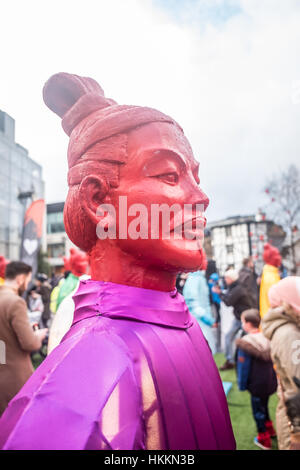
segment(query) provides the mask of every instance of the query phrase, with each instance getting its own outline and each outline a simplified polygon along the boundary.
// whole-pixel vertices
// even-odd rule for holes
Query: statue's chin
[[[176,240],[136,240],[135,243],[122,243],[122,250],[134,257],[139,265],[151,268],[158,268],[162,271],[168,271],[173,273],[186,272],[201,270],[204,265],[205,256],[201,244],[196,240]]]

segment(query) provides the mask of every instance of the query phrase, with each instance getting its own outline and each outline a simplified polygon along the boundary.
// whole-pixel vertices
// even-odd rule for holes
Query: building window
[[[63,220],[63,212],[59,212],[55,213],[51,213],[47,215],[47,233],[60,233],[65,231]]]
[[[227,254],[229,254],[233,253],[233,245],[227,245],[226,250],[227,248]]]
[[[228,227],[225,227],[226,236],[228,237],[232,236],[232,229],[231,231],[232,227],[230,226],[226,226]]]
[[[53,245],[48,245],[48,257],[51,258],[59,258],[65,255],[65,248],[64,244],[51,244]]]

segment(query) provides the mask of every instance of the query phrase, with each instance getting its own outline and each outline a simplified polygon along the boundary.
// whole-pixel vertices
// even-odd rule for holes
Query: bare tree
[[[298,167],[294,165],[290,165],[286,170],[275,176],[270,179],[265,186],[264,190],[269,199],[269,203],[265,209],[269,217],[273,219],[276,223],[280,224],[287,233],[290,241],[291,258],[293,265],[293,271],[296,271],[295,236],[296,233],[300,224],[300,173]]]

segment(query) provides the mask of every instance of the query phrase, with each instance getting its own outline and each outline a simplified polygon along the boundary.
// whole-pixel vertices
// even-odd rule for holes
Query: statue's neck
[[[175,288],[176,274],[165,271],[158,267],[150,267],[144,265],[131,255],[122,251],[118,246],[110,242],[110,239],[96,244],[90,253],[91,279],[98,280],[137,287],[165,291],[171,291]]]

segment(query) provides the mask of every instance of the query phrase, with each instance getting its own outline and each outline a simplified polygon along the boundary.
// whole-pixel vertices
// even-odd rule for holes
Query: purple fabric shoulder
[[[18,394],[10,403],[0,422],[0,447],[7,449],[129,449],[143,448],[143,438],[140,426],[141,405],[139,393],[134,374],[132,363],[125,345],[118,337],[93,327],[97,318],[85,320],[84,325],[65,340],[44,361]],[[118,425],[119,432],[115,436],[111,417],[111,408],[115,406],[116,395],[121,387],[130,398],[124,408],[122,428]]]

